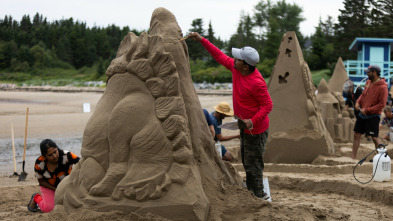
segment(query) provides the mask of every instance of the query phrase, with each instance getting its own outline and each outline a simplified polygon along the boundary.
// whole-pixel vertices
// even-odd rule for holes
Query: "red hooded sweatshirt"
[[[383,112],[382,111],[386,104],[388,95],[388,89],[387,84],[385,81],[385,79],[381,78],[380,80],[373,83],[369,80],[366,82],[364,91],[358,99],[357,102],[364,111],[367,116],[374,115],[379,115]]]

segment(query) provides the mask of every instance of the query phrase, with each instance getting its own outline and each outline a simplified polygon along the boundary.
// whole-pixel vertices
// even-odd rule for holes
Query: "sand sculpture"
[[[273,110],[269,115],[270,120],[269,137],[265,154],[265,162],[282,163],[310,163],[320,155],[334,152],[334,144],[326,128],[321,114],[319,109],[309,68],[303,57],[295,32],[288,32],[283,35],[276,63],[274,68],[268,85],[268,89],[274,104]]]
[[[328,84],[329,88],[332,92],[337,92],[341,94],[342,95],[343,90],[343,86],[346,80],[349,79],[343,62],[341,57],[340,56],[337,62],[333,73],[331,78],[330,79]]]
[[[331,92],[330,88],[323,78],[320,82],[318,89],[317,99],[322,115],[323,120],[328,131],[331,136],[335,142],[353,142],[353,131],[355,119],[351,118],[347,111],[343,110],[345,103],[342,93],[336,92]]]
[[[106,72],[108,79],[107,87],[84,131],[82,147],[82,159],[75,167],[70,175],[61,183],[56,193],[56,204],[62,204],[67,209],[86,208],[100,211],[117,210],[134,211],[141,214],[150,213],[173,219],[198,220],[206,220],[210,206],[209,197],[205,193],[206,189],[227,184],[241,185],[241,180],[234,168],[219,159],[205,121],[202,109],[192,83],[189,66],[188,49],[184,41],[179,42],[183,35],[173,14],[164,8],[158,8],[152,14],[149,34],[144,33],[138,37],[133,33],[129,33],[120,44],[116,57],[111,63]]]

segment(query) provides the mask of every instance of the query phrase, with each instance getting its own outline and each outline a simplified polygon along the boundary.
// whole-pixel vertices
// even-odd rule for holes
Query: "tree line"
[[[300,31],[299,25],[304,20],[302,8],[294,3],[288,3],[284,0],[273,1],[267,0],[261,0],[254,8],[253,13],[242,13],[237,29],[229,40],[223,40],[219,37],[219,33],[215,33],[210,21],[206,30],[202,17],[193,20],[189,32],[195,31],[204,36],[230,56],[232,47],[252,46],[257,49],[261,56],[261,61],[257,67],[264,77],[269,77],[276,58],[282,35],[287,31],[295,31],[305,58],[312,70],[328,69],[333,70],[337,59],[341,56],[343,60],[356,58],[356,54],[348,50],[349,46],[356,37],[370,37],[393,38],[392,26],[393,22],[393,0],[344,0],[344,9],[341,9],[337,22],[329,15],[324,21],[321,17],[318,25],[315,29],[315,33],[310,36],[304,36]],[[105,27],[87,27],[84,22],[76,21],[72,18],[49,22],[44,16],[37,13],[31,20],[30,15],[24,15],[19,22],[9,15],[5,15],[4,19],[0,19],[0,80],[21,81],[31,78],[38,78],[65,77],[60,70],[71,70],[73,77],[81,75],[88,75],[85,80],[103,79],[106,67],[115,56],[119,44],[125,35],[131,31],[138,35],[145,30],[130,29],[127,25],[122,28],[112,25]],[[231,82],[231,73],[216,63],[198,43],[187,40],[189,50],[190,64],[193,80],[199,82]]]

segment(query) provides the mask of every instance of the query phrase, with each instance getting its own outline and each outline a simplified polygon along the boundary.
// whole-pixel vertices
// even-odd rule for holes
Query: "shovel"
[[[18,181],[25,181],[27,174],[25,171],[25,165],[26,149],[26,145],[27,133],[28,119],[28,115],[29,109],[27,106],[26,115],[26,123],[25,130],[24,145],[23,162],[22,167],[22,171],[19,177]]]
[[[13,155],[14,169],[14,173],[9,177],[15,177],[20,175],[16,172],[16,165],[15,154],[15,150],[14,135],[13,125],[11,122],[11,126],[12,140],[12,145]]]

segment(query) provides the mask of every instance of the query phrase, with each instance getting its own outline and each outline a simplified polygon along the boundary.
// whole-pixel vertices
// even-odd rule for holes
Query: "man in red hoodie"
[[[234,58],[227,56],[215,46],[196,32],[192,32],[188,36],[194,40],[201,43],[216,61],[232,72],[233,94],[233,100],[234,114],[241,119],[240,130],[241,152],[242,161],[246,174],[246,180],[247,188],[257,197],[264,199],[269,199],[269,196],[263,190],[263,174],[264,164],[263,157],[265,150],[265,146],[268,136],[269,119],[268,114],[272,111],[273,105],[270,95],[268,92],[266,83],[259,71],[256,69],[256,65],[259,61],[259,54],[253,47],[232,48],[232,54]]]
[[[384,79],[380,77],[381,70],[379,66],[375,65],[371,65],[364,71],[368,74],[368,79],[365,85],[363,92],[356,102],[355,107],[356,110],[360,111],[359,116],[356,121],[354,129],[354,140],[352,149],[352,153],[351,157],[355,160],[358,149],[360,145],[360,141],[362,134],[366,134],[366,136],[371,136],[376,148],[378,148],[379,143],[378,139],[379,133],[379,125],[381,113],[387,102],[388,90],[387,84]]]

